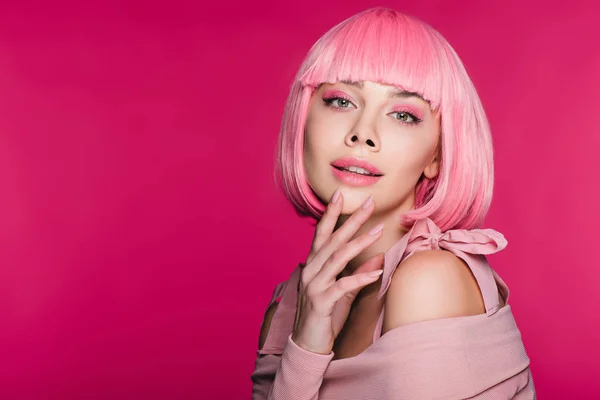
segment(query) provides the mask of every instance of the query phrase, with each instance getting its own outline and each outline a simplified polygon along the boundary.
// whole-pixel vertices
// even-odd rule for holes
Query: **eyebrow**
[[[421,95],[415,92],[412,92],[396,88],[390,88],[387,95],[391,98],[406,98],[415,97],[429,104],[430,102],[422,97]],[[358,82],[342,80],[340,82],[348,85],[357,87],[361,89],[364,87],[362,80]]]

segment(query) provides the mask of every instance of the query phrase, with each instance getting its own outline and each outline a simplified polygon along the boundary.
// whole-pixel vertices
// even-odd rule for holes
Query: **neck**
[[[374,256],[380,253],[385,253],[407,233],[408,229],[404,228],[400,223],[400,217],[413,207],[399,207],[393,210],[380,212],[374,212],[369,219],[359,230],[354,237],[355,238],[366,233],[375,226],[380,223],[384,223],[383,232],[382,237],[376,242],[364,250],[357,256],[348,263],[341,276],[345,276],[349,275],[361,265]],[[345,221],[351,216],[349,215],[341,215],[338,219],[336,229],[342,226]]]

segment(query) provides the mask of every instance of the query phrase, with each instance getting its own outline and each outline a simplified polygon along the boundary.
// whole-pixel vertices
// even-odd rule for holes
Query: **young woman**
[[[491,203],[493,184],[493,149],[488,123],[477,93],[458,56],[440,34],[422,22],[389,9],[377,8],[361,12],[331,29],[311,48],[294,81],[284,114],[280,138],[278,168],[285,193],[300,215],[311,216],[318,221],[309,255],[275,291],[262,325],[256,369],[252,375],[254,399],[535,399],[535,392],[527,355],[508,303],[508,288],[484,257],[506,247],[505,237],[492,229],[479,229]]]

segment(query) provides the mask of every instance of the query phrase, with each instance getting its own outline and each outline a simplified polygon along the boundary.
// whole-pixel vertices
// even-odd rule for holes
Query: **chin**
[[[355,211],[362,206],[369,196],[373,194],[366,190],[362,190],[353,188],[341,188],[342,193],[344,201],[342,212],[342,214],[351,214]],[[377,202],[375,198],[375,205],[377,208]]]

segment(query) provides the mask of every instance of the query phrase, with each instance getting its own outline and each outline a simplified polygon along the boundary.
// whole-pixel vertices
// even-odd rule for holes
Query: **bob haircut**
[[[430,103],[432,111],[437,110],[441,119],[441,153],[439,173],[432,181],[422,176],[415,188],[415,204],[413,209],[403,215],[399,223],[408,227],[421,218],[431,218],[442,231],[449,229],[471,229],[481,227],[490,205],[493,191],[493,146],[488,122],[479,97],[459,57],[446,40],[433,28],[417,19],[387,8],[378,7],[363,11],[334,26],[312,46],[294,79],[285,108],[281,126],[276,163],[276,176],[277,182],[299,215],[320,219],[326,206],[313,192],[307,180],[303,162],[304,130],[310,98],[319,85],[326,82],[350,81],[354,82],[366,80],[394,86],[420,95]]]

